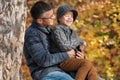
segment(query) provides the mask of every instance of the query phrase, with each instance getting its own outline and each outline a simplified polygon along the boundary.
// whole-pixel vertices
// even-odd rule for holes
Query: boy
[[[79,57],[84,55],[83,53],[85,45],[83,40],[78,38],[77,39],[76,32],[71,29],[70,27],[71,25],[75,20],[78,14],[77,11],[70,7],[71,6],[63,5],[65,6],[60,6],[57,11],[57,17],[58,25],[53,28],[51,32],[52,43],[53,43],[55,44],[51,46],[52,48],[51,47],[51,52],[63,52],[68,51],[72,49],[73,49],[78,52],[77,53],[75,56],[75,58],[71,58],[64,61],[65,62],[60,63],[60,68],[67,72],[77,71],[75,72],[77,72],[75,78],[75,80],[86,80],[84,79],[91,80],[98,80],[98,75],[96,70],[93,65],[89,61],[84,59],[84,57],[83,57],[80,59],[78,59],[78,55]]]

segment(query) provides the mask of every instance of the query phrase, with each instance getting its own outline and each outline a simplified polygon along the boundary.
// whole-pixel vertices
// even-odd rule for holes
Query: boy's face
[[[70,11],[69,11],[65,13],[59,20],[60,23],[66,25],[67,26],[71,26],[71,25],[73,22],[73,13]]]

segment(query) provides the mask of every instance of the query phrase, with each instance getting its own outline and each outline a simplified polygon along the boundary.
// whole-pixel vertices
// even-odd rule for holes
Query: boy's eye
[[[70,17],[67,15],[65,15],[65,17]]]

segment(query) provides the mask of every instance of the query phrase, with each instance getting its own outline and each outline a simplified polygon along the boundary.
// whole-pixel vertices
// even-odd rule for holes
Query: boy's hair
[[[35,3],[32,7],[30,11],[31,15],[33,19],[37,19],[43,16],[44,12],[48,11],[52,9],[51,5],[48,4],[42,1],[39,1]]]

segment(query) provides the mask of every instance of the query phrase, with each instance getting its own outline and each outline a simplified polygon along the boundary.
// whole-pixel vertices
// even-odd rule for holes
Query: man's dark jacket
[[[39,25],[34,21],[33,21],[31,25],[26,31],[24,41],[24,53],[28,67],[29,67],[31,74],[34,80],[41,80],[41,78],[50,72],[55,71],[63,71],[58,67],[59,63],[60,63],[65,60],[69,58],[67,53],[66,52],[60,53],[51,54],[49,50],[50,50],[50,31],[51,31],[49,27],[47,27],[45,28]]]

